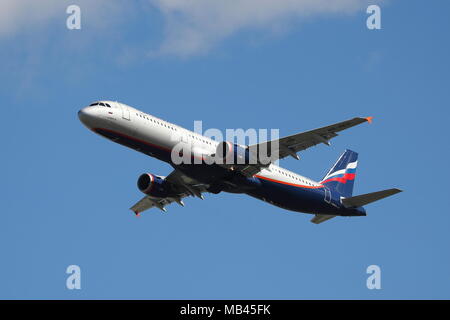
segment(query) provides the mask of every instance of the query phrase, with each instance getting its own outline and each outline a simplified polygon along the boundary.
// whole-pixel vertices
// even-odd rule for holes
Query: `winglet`
[[[370,125],[373,121],[373,117],[368,117],[364,118],[369,122]]]

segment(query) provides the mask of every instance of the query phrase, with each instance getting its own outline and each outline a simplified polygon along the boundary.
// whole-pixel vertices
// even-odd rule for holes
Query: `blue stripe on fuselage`
[[[324,188],[306,188],[299,186],[295,186],[272,180],[274,179],[268,180],[261,178],[257,178],[260,182],[260,186],[245,193],[251,196],[285,209],[297,212],[320,214],[338,215],[345,216],[358,216],[365,215],[365,212],[363,208],[346,208],[341,204],[337,194],[332,194],[332,204],[325,202],[325,195]]]
[[[262,182],[260,187],[250,191],[247,194],[275,205],[292,211],[308,213],[324,213],[335,214],[336,208],[324,201],[324,192],[322,188],[303,188],[298,186],[294,186],[271,180],[267,180],[263,178],[257,178]]]

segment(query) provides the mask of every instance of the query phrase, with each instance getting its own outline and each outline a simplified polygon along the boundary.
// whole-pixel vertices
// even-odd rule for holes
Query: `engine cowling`
[[[226,141],[221,141],[217,146],[215,155],[216,157],[216,163],[220,164],[233,165],[237,165],[258,164],[258,158],[246,148],[236,144]]]
[[[145,173],[140,175],[137,182],[138,189],[145,194],[154,197],[158,197],[163,198],[171,196],[172,192],[169,183],[165,179],[150,173]]]

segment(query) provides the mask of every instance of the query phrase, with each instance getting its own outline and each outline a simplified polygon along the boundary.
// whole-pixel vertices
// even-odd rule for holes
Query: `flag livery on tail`
[[[338,160],[321,181],[321,184],[327,187],[332,191],[339,193],[343,197],[352,197],[354,183],[356,172],[358,153],[350,150],[345,150],[345,151]]]

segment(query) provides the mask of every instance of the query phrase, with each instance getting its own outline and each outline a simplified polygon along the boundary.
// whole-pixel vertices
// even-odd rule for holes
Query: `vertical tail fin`
[[[350,150],[345,150],[338,160],[325,176],[322,180],[321,183],[330,189],[330,190],[338,192],[341,196],[346,197],[351,197],[352,195],[357,165],[358,153]]]

